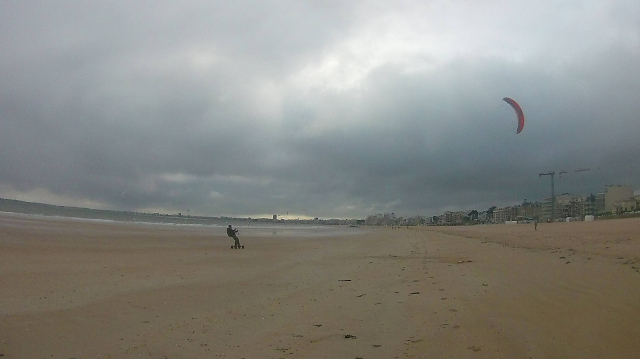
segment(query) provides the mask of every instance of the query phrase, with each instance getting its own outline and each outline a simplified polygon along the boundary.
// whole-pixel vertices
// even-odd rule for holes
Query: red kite
[[[522,130],[524,126],[525,121],[523,112],[519,104],[512,99],[507,97],[506,97],[502,100],[506,102],[514,109],[515,113],[516,112],[518,123],[517,132],[515,133],[519,134]]]

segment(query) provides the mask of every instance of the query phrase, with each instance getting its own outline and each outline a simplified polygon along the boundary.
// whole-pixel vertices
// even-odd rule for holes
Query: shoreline
[[[21,219],[28,221],[46,221],[69,222],[124,225],[138,226],[150,228],[158,227],[161,228],[177,228],[184,227],[186,230],[199,228],[204,230],[208,230],[213,236],[214,231],[221,233],[226,233],[225,230],[228,224],[232,224],[236,228],[242,229],[242,236],[256,237],[279,236],[291,236],[310,237],[344,235],[360,234],[365,231],[371,230],[371,227],[356,227],[345,225],[300,224],[296,223],[240,222],[224,222],[209,224],[183,223],[163,222],[129,221],[118,220],[114,219],[90,218],[74,217],[40,214],[33,214],[9,212],[4,212],[0,211],[0,221],[5,221],[10,218]]]

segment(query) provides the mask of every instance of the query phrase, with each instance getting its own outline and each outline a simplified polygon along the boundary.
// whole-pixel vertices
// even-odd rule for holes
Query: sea
[[[371,229],[364,227],[357,227],[345,225],[308,224],[289,221],[279,221],[218,217],[204,217],[177,215],[153,214],[134,212],[102,210],[74,207],[68,207],[4,199],[0,199],[0,216],[8,217],[46,218],[51,220],[68,221],[79,221],[127,223],[144,226],[199,227],[210,228],[214,231],[219,231],[226,234],[225,228],[229,225],[239,230],[239,235],[245,237],[310,237],[360,234]]]

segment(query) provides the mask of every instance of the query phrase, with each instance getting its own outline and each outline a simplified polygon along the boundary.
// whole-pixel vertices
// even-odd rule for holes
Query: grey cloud
[[[366,74],[361,87],[333,90],[329,88],[303,92],[289,80],[309,64],[317,64],[339,40],[358,27],[365,14],[375,15],[375,6],[364,11],[362,4],[310,2],[209,2],[182,4],[171,2],[102,3],[70,2],[37,5],[21,2],[3,2],[0,6],[0,44],[5,50],[0,55],[0,184],[25,192],[40,188],[71,198],[87,199],[118,209],[156,208],[213,215],[251,215],[273,213],[328,217],[362,217],[374,212],[430,215],[446,209],[472,209],[548,197],[549,178],[538,178],[538,172],[589,167],[593,171],[564,175],[559,181],[559,189],[577,193],[597,192],[604,184],[625,183],[638,188],[640,147],[637,143],[640,83],[637,21],[615,9],[607,16],[622,20],[619,34],[593,48],[578,47],[559,54],[556,47],[519,61],[491,55],[455,59],[428,71],[408,71],[401,62],[385,63]],[[506,95],[520,101],[528,120],[522,133],[516,136],[513,110],[500,100]],[[275,116],[260,113],[260,87],[273,83],[274,107]],[[618,3],[621,8],[637,12],[638,5]]]

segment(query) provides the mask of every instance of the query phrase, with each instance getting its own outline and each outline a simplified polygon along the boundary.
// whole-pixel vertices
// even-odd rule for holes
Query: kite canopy
[[[524,126],[524,115],[522,110],[518,103],[513,100],[513,99],[506,97],[502,100],[506,102],[514,109],[515,113],[516,112],[518,124],[517,131],[516,133],[519,134],[522,130]]]

